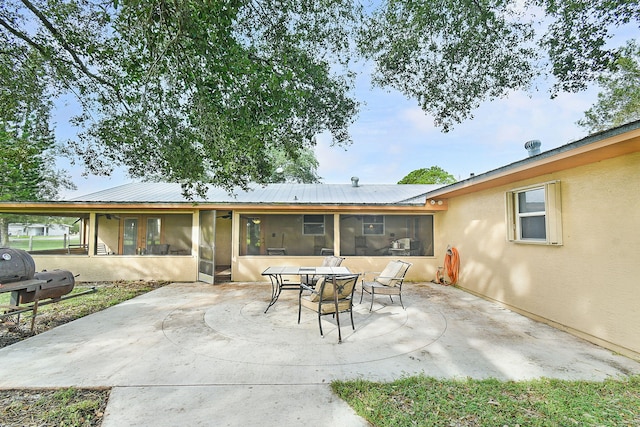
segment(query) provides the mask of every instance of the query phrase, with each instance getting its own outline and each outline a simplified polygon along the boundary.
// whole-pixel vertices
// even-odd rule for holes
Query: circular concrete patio
[[[352,329],[349,313],[344,313],[340,316],[342,343],[338,344],[337,320],[331,316],[322,316],[324,339],[319,332],[317,314],[303,307],[300,324],[297,323],[298,310],[297,291],[284,291],[277,303],[264,313],[268,301],[263,287],[262,292],[243,292],[238,296],[230,289],[223,299],[210,306],[204,305],[196,309],[190,304],[175,310],[164,319],[163,328],[166,337],[177,346],[185,348],[204,356],[221,360],[264,365],[299,366],[339,365],[370,362],[390,358],[417,351],[435,342],[446,330],[446,319],[437,309],[426,307],[419,309],[415,307],[402,308],[397,298],[393,302],[387,297],[377,297],[370,313],[370,299],[358,304],[359,296],[355,299],[353,318],[356,330]],[[300,357],[302,347],[305,354],[318,354],[327,346],[343,346],[334,348],[333,358]],[[238,351],[242,345],[259,349],[259,351]],[[186,321],[194,331],[188,334],[182,329]],[[288,348],[290,357],[282,355]],[[214,345],[223,342],[228,345]]]

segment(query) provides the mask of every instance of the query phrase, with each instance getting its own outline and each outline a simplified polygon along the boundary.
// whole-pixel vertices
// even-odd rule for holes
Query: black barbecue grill
[[[31,331],[34,329],[38,306],[68,298],[81,295],[77,294],[63,298],[73,290],[75,283],[75,278],[69,270],[59,270],[35,272],[35,263],[32,257],[24,250],[9,248],[0,248],[0,293],[11,292],[11,298],[10,305],[0,306],[4,311],[3,317],[29,311],[33,313],[31,325]],[[94,288],[86,292],[95,292]],[[24,304],[32,304],[27,306],[20,306]]]

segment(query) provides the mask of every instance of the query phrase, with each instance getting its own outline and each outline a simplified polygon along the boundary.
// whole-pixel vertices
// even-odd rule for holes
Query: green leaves
[[[552,94],[562,90],[581,90],[593,79],[614,69],[621,54],[607,45],[613,28],[640,20],[639,3],[620,0],[569,1],[539,0],[431,0],[425,1],[391,0],[383,3],[365,19],[363,8],[353,0],[211,0],[207,1],[79,0],[5,0],[0,5],[0,118],[13,123],[12,111],[46,107],[61,94],[74,94],[82,108],[73,120],[80,133],[67,143],[66,151],[73,151],[93,174],[107,174],[116,166],[123,166],[132,177],[182,182],[186,193],[200,192],[208,183],[228,189],[273,179],[274,163],[268,160],[271,149],[283,152],[291,162],[314,145],[314,137],[321,132],[331,134],[334,144],[350,144],[349,128],[360,106],[353,96],[354,75],[350,65],[359,52],[375,63],[374,84],[398,90],[416,100],[444,131],[469,118],[482,102],[505,96],[511,91],[529,88],[540,75],[551,75],[558,80]]]
[[[402,92],[408,97],[417,99],[423,110],[434,116],[436,123],[446,131],[454,124],[472,117],[472,111],[484,100],[497,98],[506,95],[509,90],[527,87],[535,74],[532,61],[536,56],[536,51],[528,45],[533,35],[530,23],[520,21],[517,13],[504,1],[451,1],[418,2],[390,1],[381,11],[374,15],[360,39],[361,51],[376,62],[375,83],[382,86],[390,86]]]
[[[331,133],[335,144],[349,144],[348,127],[356,114],[357,103],[351,96],[352,77],[347,68],[352,30],[359,19],[359,8],[349,1],[321,0],[313,2],[220,0],[206,1],[175,1],[107,0],[79,1],[43,0],[38,2],[9,2],[0,7],[0,23],[0,35],[18,49],[37,53],[47,66],[46,75],[57,89],[74,93],[83,107],[73,122],[81,129],[77,140],[69,142],[67,149],[75,151],[92,174],[108,173],[114,165],[123,165],[131,176],[182,182],[187,193],[202,188],[202,184],[214,184],[228,189],[254,182],[263,182],[273,175],[273,166],[264,154],[267,149],[280,150],[295,159],[299,150],[312,147],[314,136],[322,132]],[[41,99],[50,100],[55,94],[41,94]]]
[[[16,201],[39,200],[51,195],[45,179],[54,168],[52,164],[47,162],[46,151],[52,147],[53,141],[49,134],[39,135],[37,127],[31,120],[27,119],[21,126],[0,121],[0,171],[0,201]]]
[[[212,183],[232,191],[235,186],[245,187],[250,182],[264,182],[273,176],[274,167],[264,152],[274,149],[293,156],[301,149],[312,146],[315,134],[329,131],[337,144],[349,143],[348,128],[356,111],[356,103],[350,96],[351,83],[346,76],[336,74],[322,55],[344,40],[353,22],[350,17],[352,6],[347,2],[321,2],[326,8],[310,8],[295,2],[232,2],[228,1],[163,3],[126,1],[119,11],[115,27],[120,36],[118,62],[126,72],[118,77],[120,93],[127,93],[125,109],[113,92],[99,105],[101,121],[92,123],[83,138],[87,146],[96,139],[101,139],[104,157],[121,160],[128,168],[130,175],[181,182],[188,193],[195,189],[195,183]],[[329,21],[326,16],[346,16],[339,22]]]
[[[54,146],[53,132],[50,128],[50,116],[51,104],[47,96],[49,90],[45,67],[41,57],[35,52],[24,49],[17,45],[6,44],[0,55],[0,76],[2,83],[0,87],[0,172],[0,201],[19,201],[53,199],[57,197],[61,188],[74,188],[64,173],[56,170],[52,157]]]
[[[451,184],[456,182],[455,177],[438,166],[432,166],[429,168],[422,168],[411,172],[399,181],[398,184]]]
[[[359,39],[361,52],[376,63],[374,83],[383,87],[391,87],[416,100],[425,112],[432,115],[436,124],[446,132],[456,124],[473,117],[473,110],[483,102],[502,97],[515,90],[528,90],[540,75],[556,79],[550,95],[554,96],[560,91],[582,91],[603,73],[613,69],[618,54],[615,48],[607,45],[615,28],[628,23],[640,21],[640,7],[637,2],[618,0],[573,1],[531,0],[524,3],[506,0],[415,1],[393,0],[384,3],[368,22]]]
[[[595,105],[585,112],[585,117],[577,123],[591,132],[596,132],[631,122],[640,119],[640,46],[633,40],[620,50],[619,56],[614,65],[615,71],[604,74],[597,80],[602,90],[598,95],[598,99]]]

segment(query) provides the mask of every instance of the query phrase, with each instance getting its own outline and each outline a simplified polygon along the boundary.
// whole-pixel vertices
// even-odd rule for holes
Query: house
[[[147,183],[129,184],[63,202],[21,203],[0,202],[0,212],[77,216],[81,222],[82,250],[32,254],[38,269],[65,268],[80,274],[79,280],[104,280],[149,278],[212,282],[219,267],[229,268],[233,281],[262,281],[261,271],[275,265],[318,265],[325,254],[346,256],[344,264],[356,271],[379,271],[390,259],[405,258],[414,263],[407,276],[407,281],[433,281],[449,245],[456,247],[462,258],[458,286],[522,314],[562,329],[623,354],[640,359],[640,262],[640,121],[602,132],[545,152],[524,156],[522,160],[447,186],[365,184],[353,179],[351,184],[272,184],[230,194],[213,188],[206,197],[192,202],[183,198],[178,184]]]
[[[233,281],[263,281],[261,274],[268,266],[283,264],[319,264],[325,255],[336,254],[352,258],[350,266],[369,271],[382,269],[390,257],[409,256],[434,260],[434,213],[446,209],[446,203],[432,205],[427,203],[426,193],[439,187],[434,185],[362,185],[355,179],[349,184],[288,184],[254,185],[248,190],[238,190],[231,194],[221,189],[212,188],[205,197],[193,201],[183,197],[181,185],[169,183],[136,183],[124,185],[67,201],[11,204],[0,204],[0,211],[76,217],[80,223],[80,247],[31,252],[38,269],[66,268],[80,275],[79,280],[157,279],[213,282],[216,270],[230,270]],[[434,277],[436,269],[426,264],[415,269],[414,280]]]
[[[447,199],[448,210],[435,215],[436,255],[440,255],[444,242],[457,246],[461,259],[459,286],[472,293],[497,302],[512,310],[546,323],[633,358],[640,359],[640,189],[640,120],[620,127],[596,134],[560,147],[428,193],[428,199]]]
[[[13,236],[68,236],[70,231],[70,226],[63,224],[43,224],[39,223],[35,224],[12,223],[8,225],[9,234]]]

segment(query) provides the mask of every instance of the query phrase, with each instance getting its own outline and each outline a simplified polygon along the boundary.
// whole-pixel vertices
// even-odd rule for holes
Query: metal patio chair
[[[334,293],[334,285],[333,278],[320,278],[314,288],[301,284],[299,296],[299,302],[298,325],[300,322],[302,307],[309,309],[317,313],[320,333],[323,336],[321,317],[324,315],[349,312],[351,321],[352,329],[355,330],[352,312],[354,291],[360,274],[352,274],[354,275],[335,276],[335,288],[337,291],[337,297]],[[339,314],[337,320],[337,325],[340,329]]]
[[[389,262],[383,271],[374,277],[372,281],[366,281],[363,275],[362,286],[362,290],[360,302],[361,303],[365,292],[371,295],[371,302],[370,311],[372,310],[374,298],[376,294],[381,295],[388,295],[393,303],[392,295],[398,295],[402,308],[404,309],[402,298],[402,285],[406,274],[409,268],[412,264],[408,262],[398,260]]]

